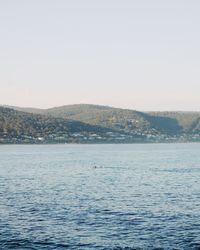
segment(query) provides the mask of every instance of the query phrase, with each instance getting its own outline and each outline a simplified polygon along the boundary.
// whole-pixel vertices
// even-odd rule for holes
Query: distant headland
[[[200,112],[178,112],[173,111],[159,112],[142,112],[134,110],[115,108],[107,106],[94,105],[90,104],[77,104],[73,105],[68,105],[47,109],[28,108],[9,106],[0,106],[0,144],[20,144],[25,143],[29,144],[42,143],[147,143],[170,142],[200,142]]]

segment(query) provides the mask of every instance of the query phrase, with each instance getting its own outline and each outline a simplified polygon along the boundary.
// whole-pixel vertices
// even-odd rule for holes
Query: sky
[[[79,103],[89,103],[141,110],[183,110],[200,111],[200,0],[194,0],[61,0],[0,0],[0,104],[44,108]]]

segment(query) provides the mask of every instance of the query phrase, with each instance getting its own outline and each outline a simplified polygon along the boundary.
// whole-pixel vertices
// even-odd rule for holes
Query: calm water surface
[[[136,145],[66,145],[0,146],[0,249],[147,249],[200,249],[200,144],[158,144]]]

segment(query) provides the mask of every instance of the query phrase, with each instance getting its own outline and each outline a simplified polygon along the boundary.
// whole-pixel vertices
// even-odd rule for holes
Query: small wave
[[[6,240],[0,241],[0,246],[2,250],[5,249],[18,249],[23,250],[27,249],[31,250],[44,249],[53,249],[64,248],[69,249],[70,245],[68,244],[57,243],[45,241],[32,241],[20,239],[18,240]]]
[[[170,168],[172,169],[168,168],[170,169],[164,169],[162,170],[158,169],[154,170],[157,172],[161,172],[176,173],[198,173],[200,172],[200,168]]]

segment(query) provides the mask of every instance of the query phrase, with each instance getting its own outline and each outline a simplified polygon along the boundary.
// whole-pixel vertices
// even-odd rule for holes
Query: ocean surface
[[[200,249],[200,144],[133,144],[123,145],[0,145],[0,249],[77,249],[104,249],[108,250],[153,249]]]

